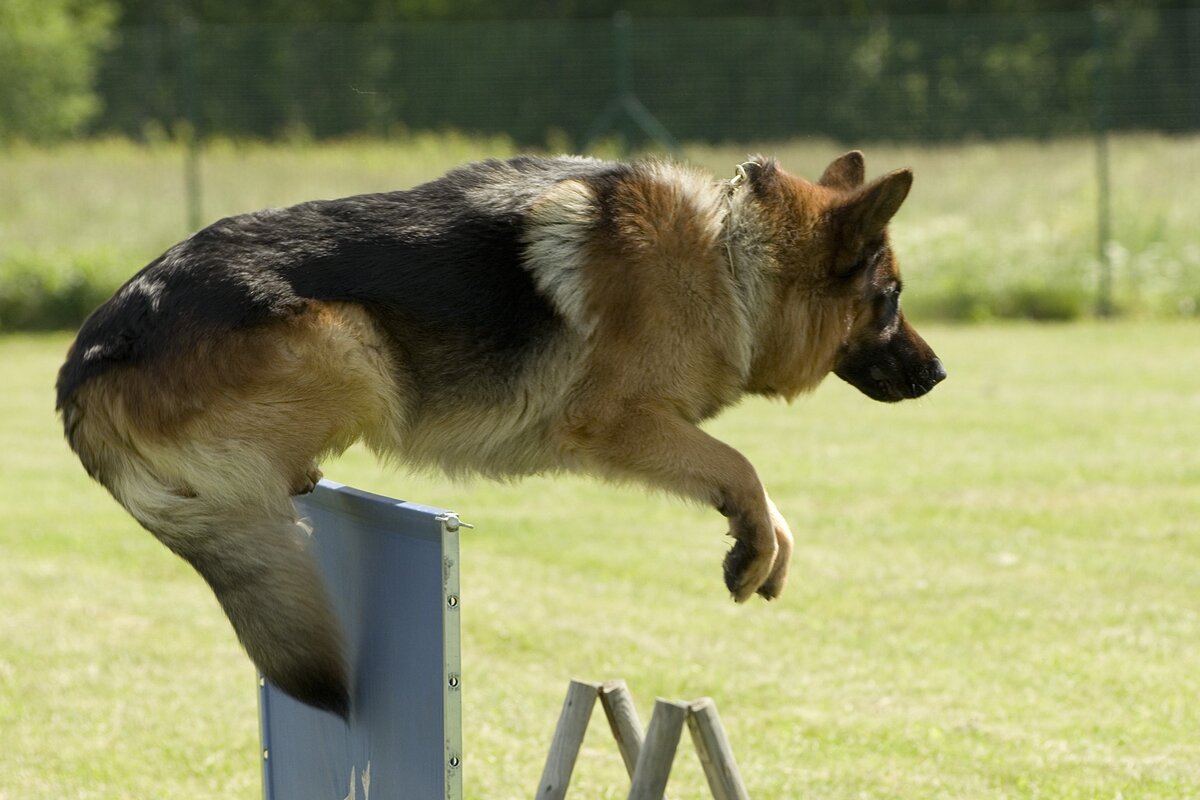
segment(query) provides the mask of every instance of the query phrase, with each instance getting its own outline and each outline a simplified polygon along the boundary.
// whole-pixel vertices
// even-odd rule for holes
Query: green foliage
[[[859,8],[838,16],[810,16],[801,4],[784,5],[770,15],[714,16],[695,9],[665,16],[666,3],[632,10],[627,46],[633,91],[677,140],[717,142],[819,136],[845,140],[915,141],[1054,136],[1089,132],[1102,116],[1114,130],[1194,131],[1198,125],[1193,58],[1196,28],[1187,12],[1149,7],[1115,9],[1103,17],[1082,11],[1046,14],[1019,7],[1010,13],[876,14]],[[415,130],[457,130],[508,135],[524,146],[541,143],[556,128],[580,146],[616,92],[617,36],[610,18],[567,10],[556,16],[522,5],[525,15],[499,4],[480,3],[475,13],[430,2],[332,11],[324,1],[304,3],[196,5],[194,36],[185,36],[178,5],[157,4],[125,17],[121,44],[105,60],[99,87],[107,106],[96,127],[138,137],[149,122],[171,129],[181,117],[193,117],[203,135],[274,137],[301,128],[317,138],[382,133],[399,124]]]
[[[995,316],[1002,318],[1015,318],[1039,321],[1071,321],[1083,316],[1089,308],[1089,300],[1082,287],[1040,285],[1035,282],[1017,282],[998,298],[995,309]]]
[[[43,255],[28,253],[9,258],[4,262],[0,290],[0,331],[73,329],[95,308],[112,294],[117,286],[110,276],[113,270],[109,255],[100,251],[70,255],[62,254],[50,261]]]
[[[64,137],[78,131],[102,109],[92,87],[98,59],[104,48],[111,43],[111,27],[115,17],[113,6],[106,0],[3,0],[0,8],[0,143],[18,138],[34,141],[46,141]]]
[[[498,19],[587,19],[608,18],[620,10],[649,18],[726,17],[836,16],[865,19],[904,14],[1002,13],[1020,16],[1041,12],[1088,12],[1095,6],[1095,0],[888,0],[861,0],[849,3],[839,0],[260,0],[251,4],[240,0],[177,0],[167,3],[156,0],[118,0],[124,20],[131,23],[176,22],[185,17],[204,22],[231,23],[254,22],[285,23],[431,21]],[[1115,9],[1142,8],[1184,8],[1190,0],[1115,0],[1107,4]]]

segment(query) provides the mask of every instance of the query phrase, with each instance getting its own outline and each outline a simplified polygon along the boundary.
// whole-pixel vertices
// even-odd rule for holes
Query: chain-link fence
[[[818,135],[841,140],[951,141],[965,137],[1043,137],[1092,131],[1097,125],[1175,132],[1200,129],[1200,12],[1194,11],[1095,12],[1090,14],[892,16],[874,20],[761,18],[734,19],[498,22],[357,26],[186,26],[176,29],[126,28],[103,64],[99,89],[106,108],[96,127],[138,136],[148,124],[168,126],[187,118],[203,133],[269,137],[302,131],[319,138],[357,133],[385,134],[398,128],[505,133],[524,146],[542,144],[549,137],[581,145],[618,92],[630,90],[676,140],[755,141]],[[639,130],[618,119],[631,136]]]

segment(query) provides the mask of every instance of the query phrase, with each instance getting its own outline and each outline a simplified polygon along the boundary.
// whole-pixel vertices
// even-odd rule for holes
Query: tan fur
[[[391,429],[403,416],[400,384],[373,323],[362,310],[348,305],[311,303],[307,313],[264,329],[235,333],[201,347],[173,363],[115,370],[82,385],[66,410],[73,444],[84,464],[140,522],[171,549],[188,560],[208,580],[254,661],[278,686],[300,697],[313,697],[312,686],[347,686],[339,629],[321,583],[305,551],[305,528],[297,519],[289,496],[310,487],[318,475],[316,460],[363,437],[374,443],[393,440]],[[328,708],[345,713],[344,700],[333,699]]]
[[[126,486],[127,475],[144,473],[117,462],[137,458],[156,482],[181,496],[220,494],[249,498],[280,495],[309,481],[315,459],[341,450],[362,436],[372,443],[392,440],[388,430],[404,416],[399,400],[403,393],[373,323],[363,311],[349,305],[312,303],[309,313],[269,328],[235,333],[211,342],[176,361],[136,369],[120,368],[88,382],[79,391],[73,405],[88,408],[73,433],[80,456],[132,511],[142,506],[145,476]]]

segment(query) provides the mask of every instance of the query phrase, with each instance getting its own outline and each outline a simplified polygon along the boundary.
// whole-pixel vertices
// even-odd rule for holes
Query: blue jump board
[[[350,723],[300,704],[260,679],[260,718],[263,744],[264,792],[267,800],[389,800],[396,797],[429,800],[462,798],[457,518],[444,511],[375,495],[323,480],[312,493],[296,499],[297,511],[313,525],[312,551],[332,597],[345,634],[348,664],[355,683]]]

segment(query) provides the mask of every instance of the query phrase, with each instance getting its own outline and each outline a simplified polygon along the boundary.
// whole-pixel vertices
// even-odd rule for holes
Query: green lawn
[[[464,711],[468,797],[514,798],[532,795],[569,678],[625,678],[646,721],[654,697],[715,697],[753,798],[1189,798],[1200,791],[1200,325],[1176,323],[932,327],[924,331],[947,364],[951,377],[926,399],[896,406],[876,405],[836,379],[789,407],[751,399],[710,427],[751,457],[799,538],[791,586],[779,602],[734,606],[721,586],[720,560],[727,543],[716,512],[580,479],[466,486],[384,470],[356,450],[325,470],[332,477],[370,490],[456,509],[478,527],[463,537]],[[54,418],[51,387],[67,336],[0,337],[0,508],[0,800],[47,798],[253,798],[260,793],[254,673],[204,583],[135,524],[72,460]],[[579,798],[624,798],[620,761],[599,712],[572,784]],[[694,756],[681,749],[671,797],[700,797],[703,778]]]

